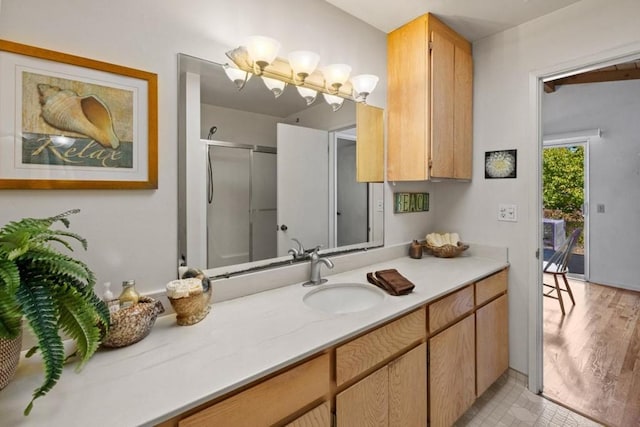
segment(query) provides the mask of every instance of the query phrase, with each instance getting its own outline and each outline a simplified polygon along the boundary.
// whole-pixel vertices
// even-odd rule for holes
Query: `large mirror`
[[[294,87],[288,86],[277,98],[267,87],[261,77],[249,75],[241,90],[225,75],[224,65],[181,54],[179,58],[180,83],[179,222],[179,251],[181,264],[206,269],[213,275],[223,275],[296,261],[290,249],[298,249],[298,242],[307,250],[321,245],[323,252],[361,249],[383,245],[383,185],[379,183],[361,183],[356,181],[356,103],[347,99],[337,111],[325,102],[321,93],[309,106]]]

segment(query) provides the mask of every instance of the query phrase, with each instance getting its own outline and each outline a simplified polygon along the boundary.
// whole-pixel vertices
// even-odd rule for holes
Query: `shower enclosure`
[[[216,141],[207,141],[208,160],[207,187],[207,239],[208,267],[213,268],[277,257],[276,179],[276,148],[272,147]]]

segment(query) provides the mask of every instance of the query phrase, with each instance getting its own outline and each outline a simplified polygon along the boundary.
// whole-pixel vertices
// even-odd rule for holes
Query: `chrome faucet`
[[[297,244],[297,248],[292,248],[288,250],[288,253],[293,256],[294,261],[295,260],[300,260],[306,258],[308,255],[307,251],[304,248],[302,244],[298,239],[294,238],[290,239]]]
[[[311,252],[310,259],[310,265],[311,269],[310,276],[310,281],[303,283],[303,286],[309,286],[318,285],[327,282],[327,279],[321,279],[321,264],[323,264],[329,268],[333,268],[334,266],[333,262],[328,258],[321,258],[318,253],[321,246],[316,246],[314,250]]]

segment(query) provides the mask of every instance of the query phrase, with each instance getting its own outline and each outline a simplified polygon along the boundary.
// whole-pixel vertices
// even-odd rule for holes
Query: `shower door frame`
[[[219,147],[249,150],[249,236],[249,262],[253,262],[253,215],[254,211],[253,204],[253,180],[254,158],[254,153],[257,152],[277,155],[277,148],[269,146],[247,144],[214,140],[200,140],[206,145],[208,162],[210,161],[210,148],[215,147]],[[208,265],[209,257],[209,235],[208,212],[206,218],[207,239],[206,240],[206,259]],[[206,169],[207,179],[207,194],[211,191],[211,187],[213,178],[213,173],[210,174],[208,166]],[[209,268],[215,268],[217,267],[207,266]]]

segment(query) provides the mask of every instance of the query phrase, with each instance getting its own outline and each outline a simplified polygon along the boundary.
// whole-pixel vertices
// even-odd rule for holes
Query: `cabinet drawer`
[[[330,381],[330,359],[328,354],[324,354],[318,357],[284,372],[188,417],[179,422],[179,427],[207,426],[215,425],[234,426],[271,426],[296,411],[329,393]]]
[[[473,286],[470,285],[434,303],[429,305],[429,331],[432,333],[440,329],[466,313],[471,311],[474,307],[473,296]]]
[[[389,324],[379,328],[336,349],[336,381],[339,386],[420,340],[426,337],[426,315],[424,309],[420,309],[401,318]]]
[[[480,305],[497,295],[506,291],[507,291],[508,281],[508,270],[505,269],[499,272],[479,281],[475,283],[476,291],[476,305]]]
[[[331,427],[331,415],[329,402],[325,402],[285,426],[286,427]]]

